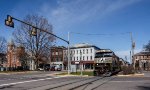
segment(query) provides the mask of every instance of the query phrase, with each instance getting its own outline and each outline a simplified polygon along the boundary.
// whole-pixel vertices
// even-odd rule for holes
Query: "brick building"
[[[138,66],[143,70],[150,70],[150,52],[149,52],[144,51],[140,52],[134,55],[135,65],[135,67],[139,67]]]
[[[8,42],[7,53],[6,57],[7,55],[7,61],[6,66],[9,70],[12,69],[10,70],[15,69],[20,66],[21,66],[20,60],[19,60],[18,56],[17,56],[19,51],[23,50],[24,52],[23,48],[24,50],[24,48],[20,46],[18,47],[17,48],[12,40],[9,44]]]
[[[60,47],[51,47],[51,52],[50,59],[51,57],[50,61],[51,59],[50,64],[53,65],[59,65],[63,70],[64,66],[63,54],[63,50],[66,48],[62,46],[58,46]],[[66,66],[65,65],[65,67],[66,67]]]

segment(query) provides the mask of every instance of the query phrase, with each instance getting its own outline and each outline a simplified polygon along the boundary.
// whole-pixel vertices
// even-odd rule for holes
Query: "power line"
[[[101,36],[109,36],[122,35],[130,34],[130,32],[121,33],[109,34],[96,34],[92,33],[94,34],[89,33],[85,33],[73,32],[69,32],[71,33],[81,35],[85,35],[92,36],[90,35]]]

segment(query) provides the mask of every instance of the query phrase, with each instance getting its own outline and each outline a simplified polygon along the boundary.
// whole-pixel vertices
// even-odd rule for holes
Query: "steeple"
[[[8,51],[14,49],[15,45],[13,39],[11,39],[8,43]]]

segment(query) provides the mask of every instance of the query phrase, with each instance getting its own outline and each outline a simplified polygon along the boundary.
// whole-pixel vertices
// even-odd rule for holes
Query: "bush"
[[[123,66],[122,69],[124,75],[130,74],[134,74],[134,68],[131,66]]]

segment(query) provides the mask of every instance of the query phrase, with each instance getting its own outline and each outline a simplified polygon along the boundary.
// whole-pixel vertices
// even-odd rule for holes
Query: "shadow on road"
[[[14,85],[10,85],[8,86],[0,87],[0,89],[12,88]]]
[[[139,90],[150,90],[150,86],[138,86]]]

